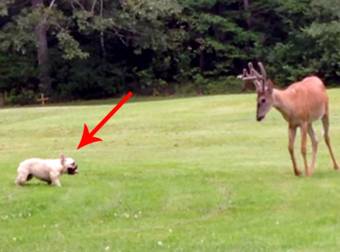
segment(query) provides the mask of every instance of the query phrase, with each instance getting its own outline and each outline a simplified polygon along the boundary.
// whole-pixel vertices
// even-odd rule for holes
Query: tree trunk
[[[51,93],[51,82],[49,68],[49,58],[48,51],[47,34],[48,26],[46,22],[46,19],[42,16],[40,21],[35,28],[35,33],[37,41],[37,55],[38,65],[39,69],[40,91],[46,95],[50,95]],[[34,8],[39,8],[39,6],[44,6],[43,0],[31,0],[31,3]]]
[[[205,66],[205,54],[204,47],[202,46],[200,46],[200,52],[199,61],[199,65],[201,72],[204,72]]]
[[[3,107],[5,104],[5,97],[3,92],[0,92],[0,107]]]
[[[106,58],[106,50],[105,46],[104,31],[101,31],[100,34],[100,41],[102,56],[104,58]],[[101,0],[100,3],[100,17],[103,18],[103,11],[104,5],[103,0]]]
[[[246,23],[247,23],[248,28],[251,28],[252,24],[252,17],[251,12],[249,6],[250,8],[250,0],[243,0],[244,8],[244,9],[247,13]]]

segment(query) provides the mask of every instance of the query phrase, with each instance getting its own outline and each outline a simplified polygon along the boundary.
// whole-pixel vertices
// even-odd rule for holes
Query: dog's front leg
[[[51,184],[56,186],[61,187],[61,184],[59,178],[59,174],[54,172],[53,171],[50,175],[51,180]]]
[[[54,185],[60,187],[61,187],[61,183],[60,183],[59,179],[55,179],[57,180],[53,180],[52,185]]]

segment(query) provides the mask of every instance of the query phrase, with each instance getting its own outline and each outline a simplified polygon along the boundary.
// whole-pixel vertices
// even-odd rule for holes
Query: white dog
[[[73,175],[78,173],[78,167],[76,163],[72,158],[68,158],[63,155],[61,155],[59,159],[45,159],[33,158],[25,160],[21,162],[17,170],[18,174],[15,183],[18,185],[24,185],[28,181],[35,177],[52,185],[61,186],[59,178],[62,174],[67,173]]]

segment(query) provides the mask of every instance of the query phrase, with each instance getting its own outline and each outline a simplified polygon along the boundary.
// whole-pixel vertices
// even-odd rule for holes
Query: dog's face
[[[74,159],[68,157],[64,157],[62,154],[61,158],[61,162],[62,164],[65,168],[66,172],[70,175],[74,175],[78,173],[78,167]]]

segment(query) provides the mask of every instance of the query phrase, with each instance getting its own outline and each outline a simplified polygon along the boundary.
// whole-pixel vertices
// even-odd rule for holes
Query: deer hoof
[[[299,177],[303,175],[302,174],[300,171],[296,170],[297,171],[294,171],[295,176]]]

